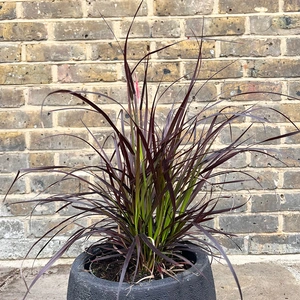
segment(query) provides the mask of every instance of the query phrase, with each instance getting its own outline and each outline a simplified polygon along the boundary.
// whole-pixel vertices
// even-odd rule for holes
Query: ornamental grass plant
[[[252,152],[274,157],[272,153],[264,151],[264,143],[296,134],[300,131],[293,122],[279,111],[269,107],[253,106],[243,109],[226,105],[223,100],[211,102],[194,114],[189,113],[194,93],[201,97],[201,89],[197,83],[198,76],[201,71],[203,39],[197,38],[199,50],[193,73],[189,74],[190,80],[187,90],[180,102],[175,100],[162,125],[157,109],[160,100],[172,87],[180,82],[181,77],[164,89],[159,83],[154,97],[150,97],[148,82],[148,73],[151,67],[151,56],[173,45],[169,45],[148,53],[132,66],[127,58],[129,37],[133,19],[122,50],[124,58],[124,71],[127,88],[127,105],[120,104],[117,100],[99,92],[99,96],[108,98],[120,107],[118,123],[111,119],[104,110],[89,99],[90,92],[84,91],[58,90],[50,95],[65,93],[78,98],[87,105],[81,109],[96,113],[110,125],[112,131],[106,142],[110,141],[113,145],[113,151],[109,152],[89,127],[84,126],[94,142],[72,134],[70,136],[87,144],[100,160],[101,164],[72,167],[65,165],[56,165],[19,170],[13,184],[30,173],[51,173],[61,175],[60,179],[52,183],[48,188],[52,188],[70,179],[75,179],[88,187],[85,191],[62,194],[39,195],[31,201],[41,205],[53,202],[60,204],[60,210],[71,207],[75,209],[73,213],[43,235],[29,250],[40,247],[37,257],[49,243],[71,224],[77,224],[78,228],[40,271],[28,288],[28,292],[42,274],[76,242],[90,240],[91,244],[85,251],[90,252],[97,244],[105,253],[94,260],[104,262],[116,259],[122,262],[117,278],[120,284],[126,280],[132,282],[174,276],[178,272],[192,266],[191,262],[182,255],[183,251],[191,251],[195,243],[211,256],[220,255],[226,260],[237,283],[242,298],[241,289],[234,271],[225,253],[217,240],[218,235],[231,236],[226,232],[209,226],[209,221],[217,215],[231,211],[241,206],[220,208],[218,204],[230,197],[223,191],[226,185],[257,179],[251,174],[241,169],[228,168],[228,162],[233,161],[240,155],[247,152]],[[283,135],[271,136],[263,140],[255,141],[251,138],[251,131],[254,123],[263,126],[269,121],[262,116],[269,110],[286,119],[295,130]],[[237,135],[232,132],[232,124],[244,118],[250,119],[249,125],[244,131]],[[228,134],[231,142],[225,145],[217,143],[218,137],[225,132]],[[81,225],[85,219],[94,221],[88,225]],[[47,243],[40,246],[40,242],[49,236]],[[143,69],[143,74],[137,74],[137,69]]]

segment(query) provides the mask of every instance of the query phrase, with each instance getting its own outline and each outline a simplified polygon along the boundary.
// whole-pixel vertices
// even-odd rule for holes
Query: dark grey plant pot
[[[133,286],[127,283],[123,283],[120,294],[119,300],[163,300],[181,300],[185,299],[192,300],[215,300],[216,296],[214,282],[210,263],[206,254],[197,247],[193,253],[189,253],[196,261],[195,266],[200,272],[196,275],[195,268],[191,268],[177,275],[177,279],[169,278],[144,282]],[[91,256],[86,253],[82,253],[75,260],[71,268],[68,287],[67,300],[116,300],[119,283],[101,279],[89,273],[84,267]]]

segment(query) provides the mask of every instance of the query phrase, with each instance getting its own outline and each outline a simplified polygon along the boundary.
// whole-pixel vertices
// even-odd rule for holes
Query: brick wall
[[[78,100],[65,95],[49,97],[45,104],[41,125],[40,105],[48,93],[59,88],[78,89],[98,91],[124,102],[125,83],[122,67],[122,55],[113,35],[99,14],[103,14],[121,44],[139,0],[108,0],[12,1],[0,2],[0,194],[4,195],[19,168],[57,164],[76,165],[98,160],[80,140],[69,138],[45,138],[53,134],[71,132],[89,138],[79,119],[84,120],[98,136],[100,141],[104,141],[110,129],[104,120],[95,119],[94,115],[76,111],[58,111],[48,114],[49,110],[64,107],[78,107],[83,104]],[[180,92],[187,81],[197,56],[196,39],[186,37],[203,34],[206,38],[203,48],[203,64],[198,85],[213,77],[194,98],[193,110],[222,97],[227,104],[246,107],[258,103],[276,108],[289,115],[296,123],[300,122],[300,102],[294,98],[300,96],[300,65],[299,60],[300,0],[255,0],[251,1],[221,0],[145,0],[132,29],[129,56],[133,62],[149,49],[153,50],[173,41],[186,40],[152,57],[152,70],[149,75],[153,85],[163,78],[163,86],[183,75],[182,81],[163,98],[160,110],[163,116],[173,98],[180,100]],[[239,235],[234,239],[241,251],[225,238],[223,242],[229,253],[259,254],[290,253],[300,253],[300,161],[300,136],[295,136],[271,143],[265,147],[280,149],[279,156],[287,166],[258,155],[246,155],[233,162],[232,166],[253,172],[262,186],[254,183],[233,184],[226,189],[235,196],[226,204],[243,202],[252,196],[245,206],[237,211],[217,218],[213,225]],[[53,204],[37,208],[30,218],[33,203],[9,205],[21,199],[29,199],[43,189],[53,180],[53,176],[36,176],[32,174],[19,181],[8,199],[8,206],[0,203],[0,260],[23,258],[30,245],[48,228],[70,213],[66,210],[54,215],[56,208]],[[257,126],[255,138],[286,132],[289,127],[282,118],[272,118],[272,122],[264,130]],[[112,118],[117,118],[117,107],[104,98],[91,95],[91,99],[101,105]],[[232,97],[239,92],[262,90],[279,92],[291,96],[263,95]],[[52,241],[42,257],[48,257],[60,244],[64,237]],[[59,187],[64,191],[80,189],[75,181]],[[243,129],[247,120],[233,125],[233,130],[238,132]],[[220,143],[229,143],[227,134],[220,136]],[[67,254],[72,257],[78,253],[79,245]]]

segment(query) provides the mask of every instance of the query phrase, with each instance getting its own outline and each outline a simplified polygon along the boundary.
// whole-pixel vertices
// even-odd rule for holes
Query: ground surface
[[[271,262],[249,263],[234,265],[235,270],[238,275],[242,288],[244,296],[244,300],[300,300],[300,262]],[[65,300],[66,296],[68,277],[70,266],[66,265],[62,265],[54,267],[41,278],[33,288],[31,293],[27,299],[30,300]],[[11,300],[21,300],[25,291],[25,287],[18,270],[14,268],[0,268],[0,299]],[[238,291],[228,267],[216,262],[213,267],[218,300],[238,300],[239,296]],[[26,269],[26,274],[27,282],[31,280],[34,274]]]

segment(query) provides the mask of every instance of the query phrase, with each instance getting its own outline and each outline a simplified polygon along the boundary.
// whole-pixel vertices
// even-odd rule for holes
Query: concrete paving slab
[[[239,278],[243,290],[244,300],[296,300],[300,299],[300,261],[284,261],[249,262],[234,264],[234,268]],[[59,265],[53,267],[36,283],[27,299],[30,300],[65,300],[67,291],[68,275],[70,269],[70,265]],[[26,290],[18,269],[12,267],[8,268],[0,268],[0,299],[11,300],[21,300]],[[238,300],[239,296],[237,287],[227,265],[217,263],[213,263],[213,270],[218,300]],[[32,270],[25,269],[26,280],[30,282],[36,273],[38,268]]]

